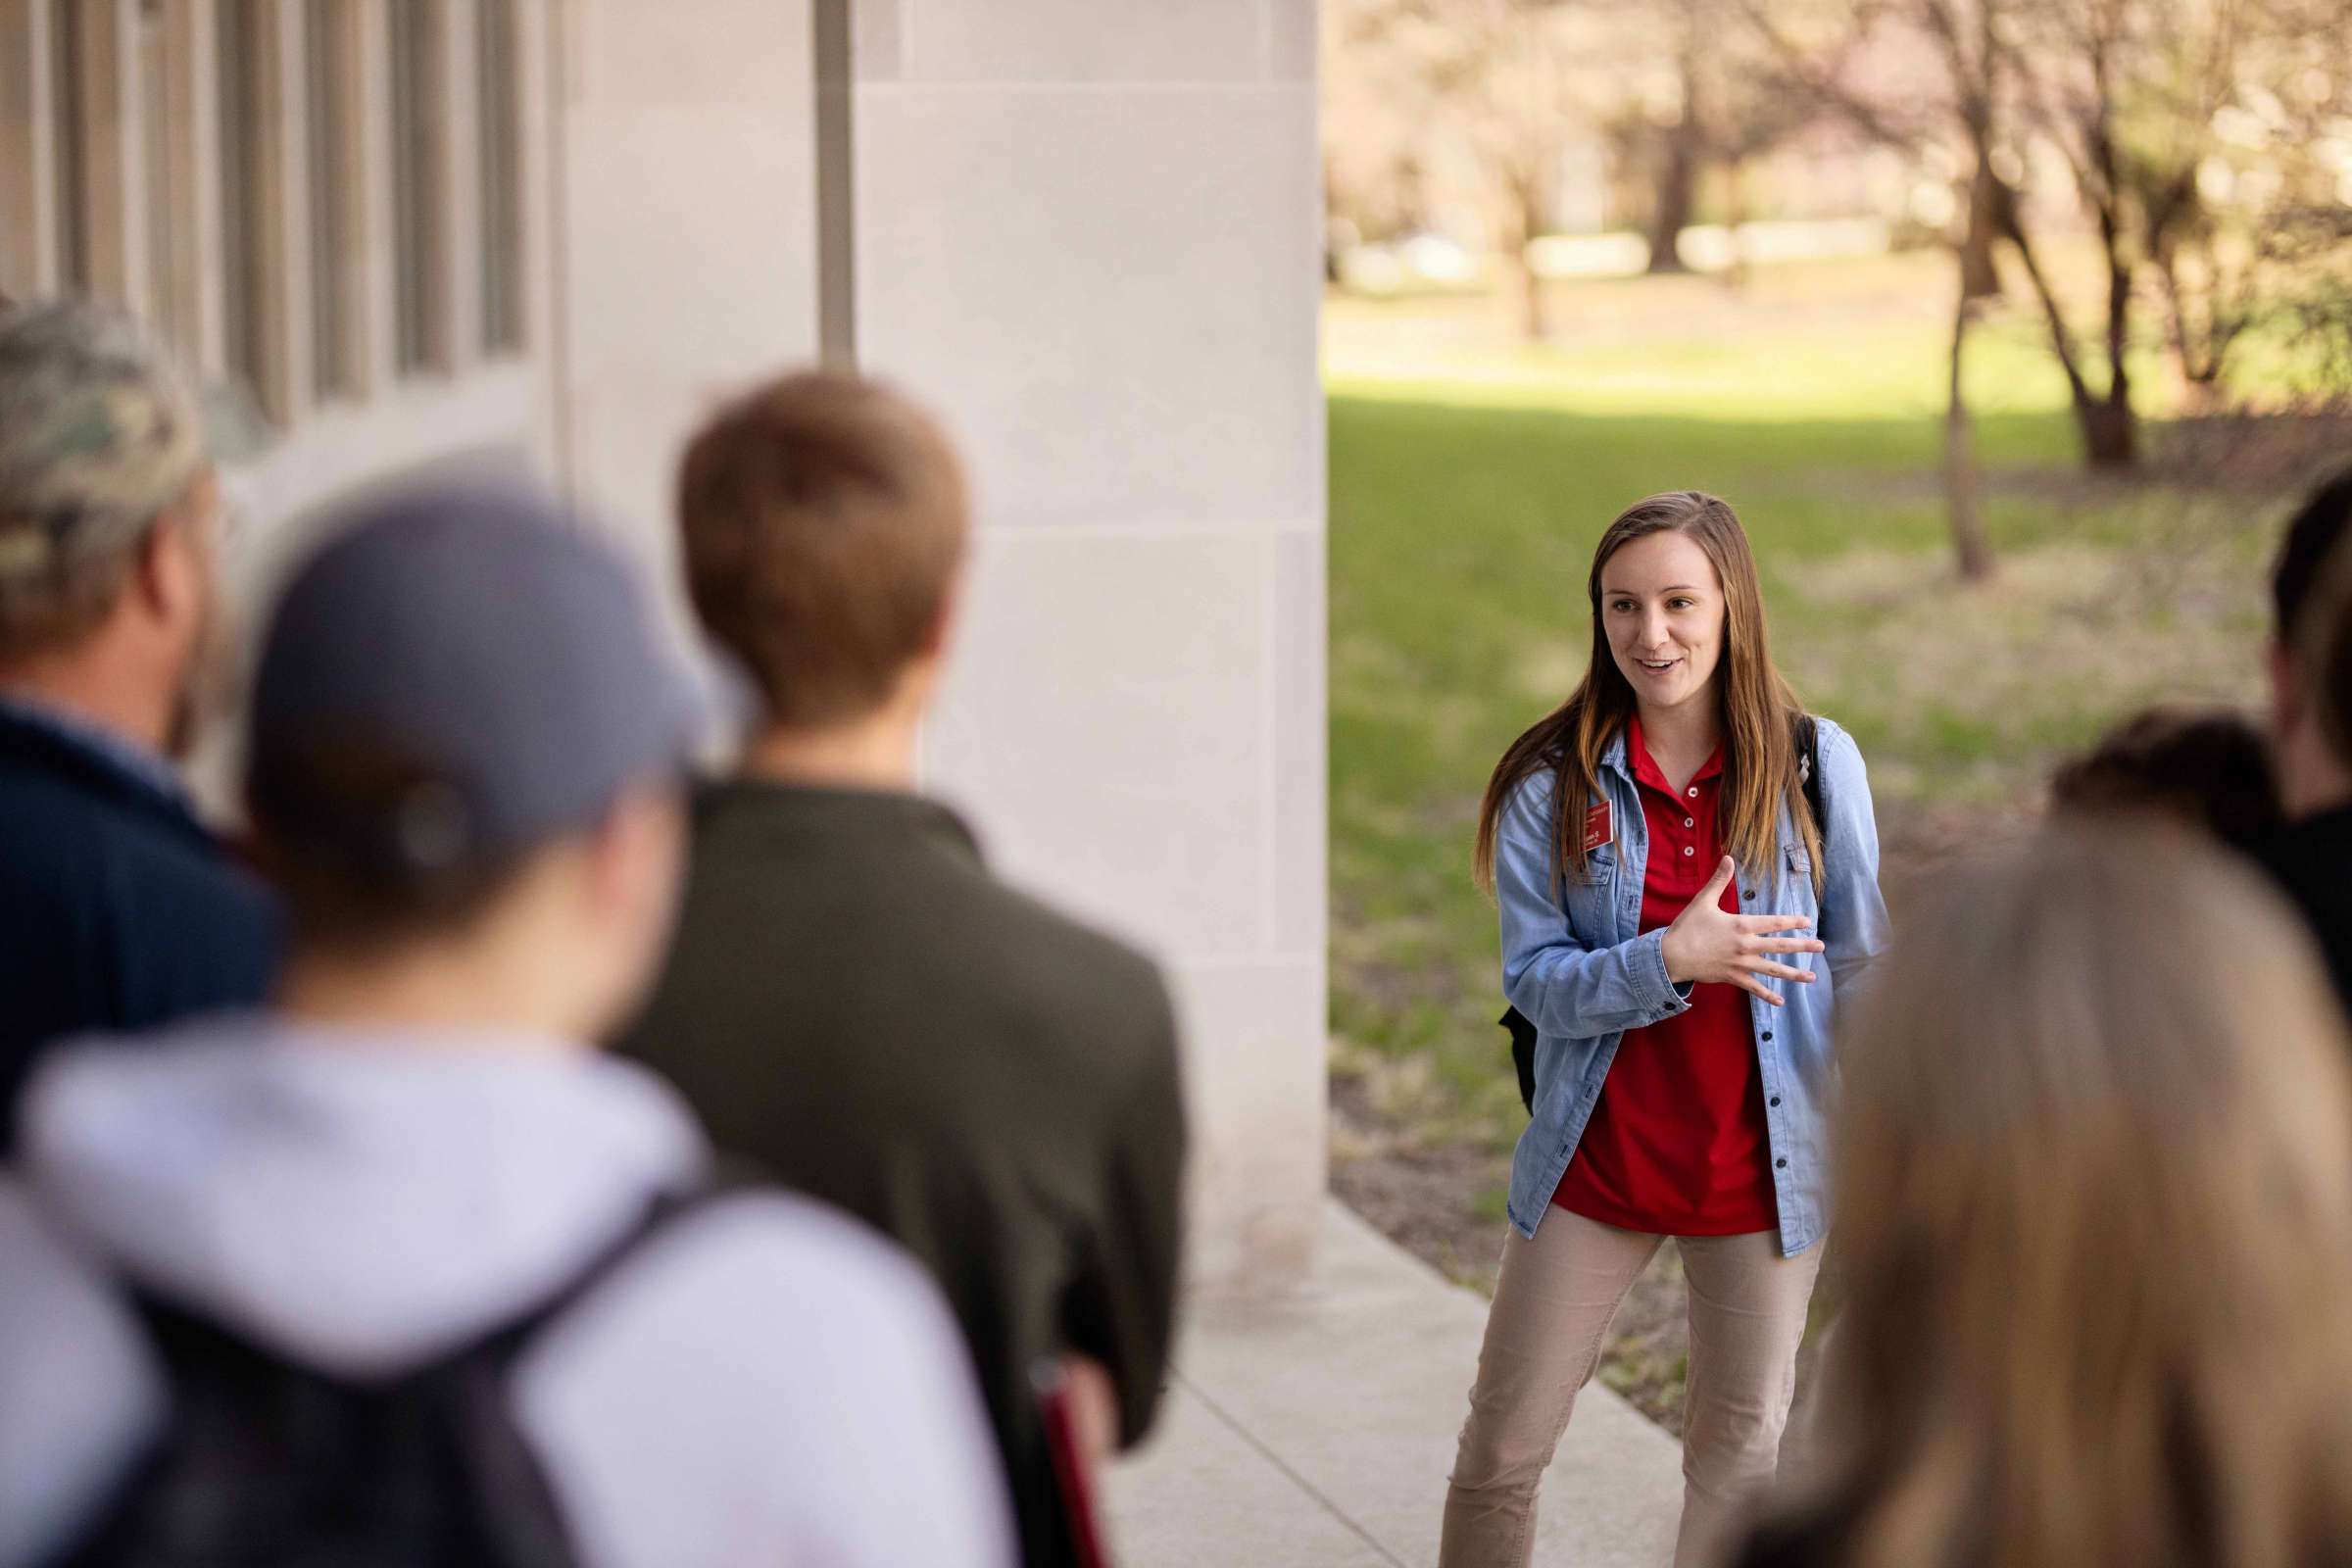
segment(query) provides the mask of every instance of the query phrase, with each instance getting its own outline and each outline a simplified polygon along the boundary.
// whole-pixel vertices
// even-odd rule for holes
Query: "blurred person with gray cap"
[[[662,662],[646,605],[623,565],[537,492],[476,485],[409,490],[366,506],[293,580],[267,635],[253,698],[245,788],[263,858],[288,892],[293,951],[273,1008],[188,1022],[148,1040],[67,1044],[25,1091],[21,1182],[0,1194],[0,1563],[445,1563],[711,1568],[748,1562],[1001,1568],[1011,1556],[1004,1486],[953,1320],[919,1269],[879,1239],[804,1198],[710,1183],[705,1140],[684,1104],[653,1074],[592,1049],[631,1011],[664,951],[681,872],[685,764],[707,715],[692,684]]]
[[[162,352],[130,320],[74,302],[0,308],[0,1157],[12,1149],[17,1094],[38,1049],[68,1032],[146,1028],[213,1007],[258,1002],[275,974],[280,942],[278,908],[260,883],[232,864],[195,814],[171,762],[195,737],[224,661],[219,567],[220,493],[194,400]]]

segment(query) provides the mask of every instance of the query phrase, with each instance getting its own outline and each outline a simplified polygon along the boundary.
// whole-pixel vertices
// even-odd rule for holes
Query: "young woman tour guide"
[[[1621,1299],[1665,1238],[1675,1237],[1690,1289],[1684,1499],[1677,1567],[1713,1561],[1754,1489],[1772,1476],[1793,1390],[1793,1366],[1825,1236],[1826,1121],[1837,1079],[1830,1029],[1841,998],[1885,941],[1876,833],[1863,762],[1851,739],[1830,721],[1809,719],[1771,662],[1754,557],[1732,509],[1714,496],[1678,491],[1635,504],[1603,533],[1589,578],[1593,639],[1589,672],[1568,701],[1511,744],[1493,775],[1481,814],[1477,862],[1499,902],[1504,993],[1536,1029],[1533,1117],[1515,1152],[1504,1254],[1445,1511],[1441,1568],[1520,1568],[1531,1560],[1537,1490]]]

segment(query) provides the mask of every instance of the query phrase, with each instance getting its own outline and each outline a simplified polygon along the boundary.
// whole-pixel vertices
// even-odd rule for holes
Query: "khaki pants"
[[[1665,1238],[1615,1229],[1554,1207],[1532,1242],[1508,1235],[1445,1511],[1440,1568],[1524,1568],[1531,1561],[1537,1486],[1568,1424],[1577,1395],[1597,1367],[1604,1336],[1624,1297]],[[1690,1352],[1684,1454],[1685,1500],[1675,1560],[1677,1568],[1704,1568],[1728,1549],[1745,1502],[1772,1476],[1794,1387],[1794,1361],[1823,1247],[1786,1259],[1775,1233],[1676,1239],[1690,1288]]]

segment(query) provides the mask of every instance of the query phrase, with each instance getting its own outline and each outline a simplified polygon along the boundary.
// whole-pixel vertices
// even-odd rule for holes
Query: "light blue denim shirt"
[[[1620,733],[1604,752],[1598,782],[1610,808],[1617,840],[1590,852],[1589,879],[1558,882],[1550,833],[1555,775],[1546,768],[1517,786],[1498,826],[1495,871],[1504,993],[1538,1030],[1533,1115],[1515,1150],[1507,1212],[1519,1234],[1533,1239],[1590,1119],[1623,1034],[1686,1011],[1690,988],[1669,983],[1662,953],[1663,929],[1638,934],[1647,855],[1647,824]],[[1888,921],[1878,883],[1879,848],[1865,765],[1851,737],[1827,719],[1818,721],[1818,750],[1826,813],[1824,888],[1817,902],[1802,841],[1785,808],[1776,856],[1769,866],[1741,865],[1738,877],[1742,911],[1811,916],[1825,954],[1781,956],[1797,968],[1825,959],[1810,984],[1763,981],[1787,1000],[1783,1007],[1748,999],[1760,1071],[1783,1250],[1793,1256],[1827,1233],[1828,1132],[1838,1078],[1831,1026],[1886,942]]]

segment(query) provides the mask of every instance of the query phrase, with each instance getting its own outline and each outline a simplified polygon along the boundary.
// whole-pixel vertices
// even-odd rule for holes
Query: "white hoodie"
[[[0,1183],[0,1568],[35,1563],[81,1531],[158,1428],[168,1392],[115,1282],[134,1278],[304,1365],[332,1374],[378,1374],[425,1364],[546,1298],[641,1219],[651,1197],[694,1178],[708,1157],[698,1129],[667,1087],[641,1069],[552,1041],[329,1031],[240,1013],[131,1042],[81,1046],[56,1055],[24,1100],[20,1178]],[[541,1458],[587,1562],[595,1567],[998,1568],[1011,1562],[1010,1530],[998,1464],[956,1328],[924,1275],[882,1241],[819,1205],[778,1193],[743,1193],[681,1216],[522,1353],[511,1395],[520,1430]]]

